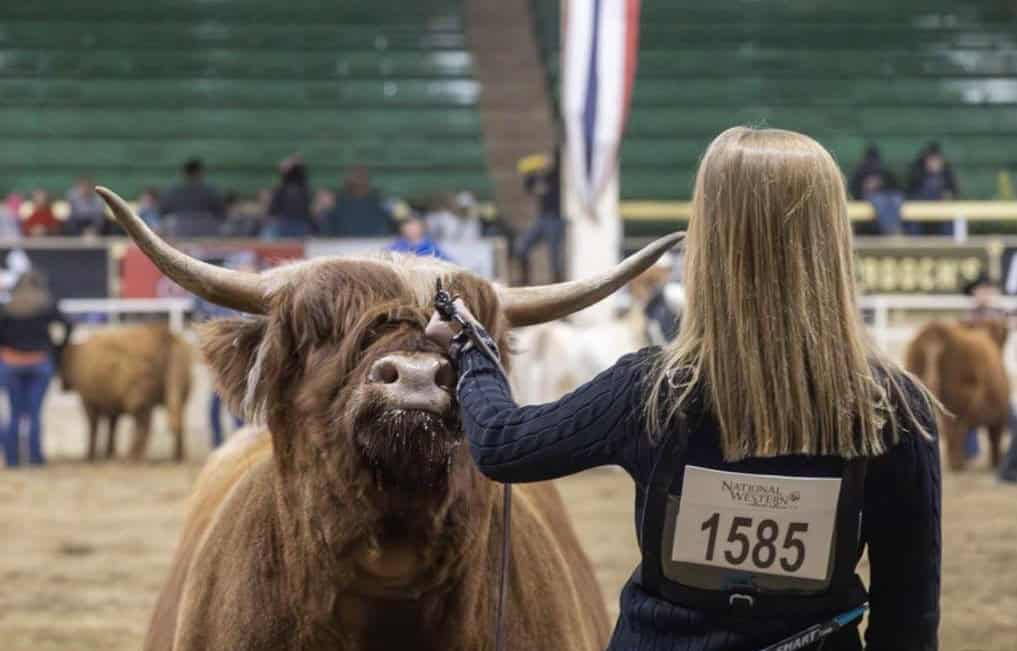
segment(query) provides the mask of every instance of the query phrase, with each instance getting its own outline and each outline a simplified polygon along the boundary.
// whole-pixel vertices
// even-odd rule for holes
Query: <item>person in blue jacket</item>
[[[399,238],[387,248],[393,251],[413,254],[426,257],[434,257],[451,262],[451,259],[428,234],[425,222],[419,216],[412,212],[407,212],[399,221]]]
[[[941,541],[941,481],[934,399],[920,383],[870,345],[856,303],[851,230],[842,175],[830,154],[812,138],[793,132],[736,127],[721,133],[705,152],[696,181],[683,265],[687,302],[676,341],[623,356],[615,365],[555,403],[518,407],[498,363],[474,341],[493,343],[460,300],[457,305],[477,339],[436,315],[428,326],[428,336],[448,348],[459,375],[457,397],[472,456],[481,471],[493,480],[512,483],[548,480],[597,466],[620,465],[636,485],[636,526],[642,560],[623,590],[610,650],[755,651],[762,649],[862,650],[858,626],[866,602],[870,609],[864,647],[873,651],[932,651],[938,648]],[[872,576],[866,586],[855,570],[866,547]]]

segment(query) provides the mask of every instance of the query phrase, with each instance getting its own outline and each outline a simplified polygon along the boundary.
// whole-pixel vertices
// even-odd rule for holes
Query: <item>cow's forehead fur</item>
[[[386,252],[361,256],[321,258],[284,265],[262,273],[269,307],[267,315],[251,319],[229,320],[204,329],[203,350],[218,377],[218,383],[232,408],[238,408],[251,421],[262,421],[268,404],[278,404],[290,379],[303,365],[305,356],[316,354],[316,350],[334,350],[345,370],[334,375],[342,378],[359,360],[361,336],[373,315],[389,313],[400,321],[416,322],[421,329],[432,311],[437,280],[442,279],[452,291],[461,295],[503,350],[509,350],[509,325],[500,312],[496,288],[489,282],[453,264],[430,258]]]
[[[490,284],[485,280],[480,278],[458,266],[434,257],[425,257],[393,252],[382,251],[351,256],[330,257],[294,262],[277,267],[262,274],[267,284],[269,296],[274,295],[301,280],[328,273],[339,264],[343,265],[361,263],[383,266],[398,276],[405,288],[409,289],[415,299],[417,307],[426,308],[433,304],[437,281],[454,275],[469,278],[480,284]]]

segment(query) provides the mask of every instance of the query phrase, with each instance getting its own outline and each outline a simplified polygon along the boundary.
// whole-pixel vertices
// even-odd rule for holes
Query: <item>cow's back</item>
[[[1010,385],[1004,367],[1000,345],[988,332],[960,324],[934,322],[921,329],[909,346],[905,356],[907,369],[921,378],[948,410],[970,424],[1001,424],[1005,422]]]
[[[160,593],[149,627],[144,647],[145,651],[170,651],[173,647],[177,617],[188,573],[210,527],[230,492],[254,465],[264,462],[271,457],[271,441],[266,431],[251,427],[238,431],[220,448],[211,455],[197,480],[188,508],[188,512],[169,576]]]
[[[108,328],[96,333],[74,349],[71,375],[74,388],[85,402],[107,412],[133,412],[142,407],[163,402],[165,373],[175,337],[164,324],[143,324]]]

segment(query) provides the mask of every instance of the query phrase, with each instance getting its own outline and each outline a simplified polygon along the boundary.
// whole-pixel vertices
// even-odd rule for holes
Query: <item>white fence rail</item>
[[[900,325],[892,325],[890,315],[891,311],[901,312],[905,311],[938,313],[947,312],[964,313],[972,309],[974,303],[972,297],[965,295],[898,294],[863,295],[859,300],[860,308],[872,312],[869,326],[877,343],[883,350],[890,351],[895,347],[906,345],[921,325],[920,323],[904,323]],[[1009,337],[1004,352],[1004,357],[1008,370],[1012,373],[1017,373],[1017,337]],[[1017,311],[1017,296],[1000,296],[994,301],[997,307],[1010,311]]]
[[[80,314],[103,313],[111,314],[114,321],[118,321],[123,314],[167,314],[171,329],[175,332],[182,332],[184,324],[184,318],[187,312],[193,309],[194,300],[190,298],[145,298],[143,299],[62,299],[59,304],[62,311],[68,314]]]

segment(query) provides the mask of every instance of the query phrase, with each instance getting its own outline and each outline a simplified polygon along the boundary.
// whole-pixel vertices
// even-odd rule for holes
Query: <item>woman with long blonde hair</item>
[[[856,301],[851,236],[843,178],[831,155],[812,138],[789,131],[735,127],[724,132],[707,148],[697,176],[685,248],[686,307],[676,341],[664,348],[650,348],[621,358],[614,367],[555,403],[517,408],[497,364],[437,316],[428,327],[433,339],[448,344],[461,377],[457,389],[464,426],[476,464],[493,480],[515,482],[551,479],[599,465],[620,464],[636,482],[636,521],[642,562],[622,591],[620,617],[609,649],[737,650],[790,649],[861,650],[858,625],[867,603],[871,610],[865,637],[867,649],[928,650],[937,648],[940,559],[940,470],[933,402],[924,388],[876,350],[864,331]],[[872,578],[867,588],[854,571],[867,545]]]

